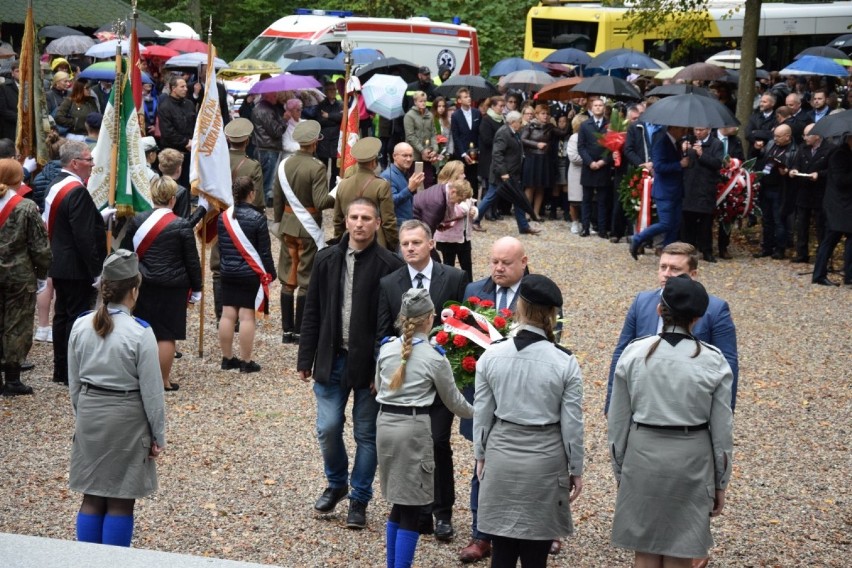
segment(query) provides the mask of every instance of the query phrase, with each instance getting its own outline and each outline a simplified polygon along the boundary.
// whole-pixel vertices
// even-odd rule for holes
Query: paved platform
[[[117,568],[272,568],[272,565],[267,565],[140,549],[119,547],[5,533],[0,533],[0,567],[5,568]]]

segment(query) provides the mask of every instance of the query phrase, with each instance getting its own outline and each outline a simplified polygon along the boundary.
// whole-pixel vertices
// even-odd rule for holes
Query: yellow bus
[[[612,48],[631,48],[667,62],[679,40],[662,37],[658,34],[638,34],[628,39],[629,23],[624,17],[627,7],[605,7],[599,2],[586,2],[574,0],[543,0],[539,5],[530,9],[527,15],[524,58],[538,62],[557,49],[572,47],[596,54]],[[816,2],[811,1],[801,3],[762,3],[758,56],[767,70],[778,70],[789,64],[798,53],[807,47],[827,44],[840,35],[847,33],[852,22],[852,0]],[[708,14],[712,25],[705,35],[708,45],[692,50],[684,63],[701,61],[722,50],[739,48],[743,30],[744,1],[711,0],[708,5]]]

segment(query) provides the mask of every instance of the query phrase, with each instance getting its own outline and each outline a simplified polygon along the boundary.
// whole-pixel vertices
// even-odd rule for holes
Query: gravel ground
[[[849,476],[852,403],[850,380],[851,289],[813,286],[802,265],[751,258],[755,231],[735,237],[733,260],[701,265],[699,277],[711,292],[730,302],[739,337],[740,383],[735,426],[735,466],[724,515],[713,521],[713,567],[849,566],[852,516]],[[174,365],[174,378],[181,391],[166,394],[169,429],[168,448],[159,462],[160,492],[137,504],[135,547],[288,566],[384,566],[384,503],[379,496],[368,509],[368,529],[359,533],[344,529],[345,507],[324,518],[313,514],[312,503],[324,487],[321,461],[314,435],[315,405],[310,387],[295,378],[295,346],[280,344],[277,283],[273,289],[274,316],[260,324],[254,358],[264,367],[260,373],[246,376],[220,370],[211,296],[207,302],[204,358],[197,358],[198,308],[191,309],[188,340],[178,346],[186,355]],[[610,547],[609,535],[616,491],[606,451],[606,425],[602,414],[609,360],[627,309],[636,292],[655,286],[655,256],[631,260],[626,245],[570,235],[564,222],[548,221],[541,236],[524,236],[532,270],[554,277],[564,292],[567,322],[563,343],[575,352],[584,371],[586,400],[586,470],[583,495],[574,505],[575,534],[549,565],[580,567],[628,566],[632,555]],[[0,446],[0,531],[73,540],[74,516],[81,497],[67,490],[68,462],[73,421],[66,388],[50,382],[52,346],[36,343],[29,357],[38,367],[25,378],[36,390],[36,396],[0,399],[0,421],[4,438]],[[422,538],[414,563],[419,567],[457,566],[456,554],[469,538],[468,496],[472,462],[471,445],[456,434],[453,441],[456,458],[456,541],[449,545]],[[487,274],[486,254],[491,241],[502,234],[515,234],[514,222],[487,223],[488,233],[474,233],[475,277]]]

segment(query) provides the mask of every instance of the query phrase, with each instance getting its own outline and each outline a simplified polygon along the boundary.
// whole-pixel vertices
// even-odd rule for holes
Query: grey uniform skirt
[[[573,526],[569,504],[570,488],[570,476],[559,424],[537,427],[516,425],[497,419],[489,434],[486,447],[484,472],[480,481],[477,527],[483,533],[512,538],[530,540],[553,540],[573,533]]]
[[[139,392],[127,393],[107,392],[90,388],[84,384],[78,398],[76,424],[71,453],[69,485],[72,490],[91,495],[111,498],[134,499],[145,497],[157,490],[158,484],[155,462],[148,457],[152,443],[150,429]]]
[[[434,502],[434,457],[430,415],[426,413],[417,415],[401,415],[380,411],[377,418],[376,446],[382,494],[387,503],[402,505],[426,505]]]
[[[709,430],[692,432],[664,431],[634,426],[630,430],[617,497],[612,532],[612,545],[640,552],[685,558],[706,557],[713,542],[710,530],[710,513],[713,508],[715,493],[713,454]]]

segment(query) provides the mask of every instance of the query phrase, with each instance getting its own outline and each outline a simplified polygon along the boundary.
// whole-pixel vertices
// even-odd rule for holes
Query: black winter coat
[[[345,232],[339,243],[317,252],[309,287],[300,336],[297,367],[300,371],[311,370],[314,380],[323,384],[328,382],[336,355],[340,351],[342,339],[342,315],[343,293],[342,286],[349,240],[349,234]],[[355,389],[366,388],[375,380],[376,339],[378,311],[381,278],[404,265],[402,259],[374,242],[356,255],[353,280],[353,298],[350,325],[347,366],[341,384]]]
[[[187,98],[177,99],[168,95],[162,98],[158,107],[158,116],[161,134],[160,141],[162,147],[176,149],[182,152],[188,152],[187,145],[193,136],[196,118],[194,103]]]
[[[266,216],[258,211],[249,203],[243,202],[235,205],[234,212],[234,217],[238,222],[243,232],[258,252],[263,263],[264,269],[274,279],[276,275],[274,264],[271,253],[271,246]],[[220,272],[221,276],[233,278],[254,277],[255,273],[245,260],[237,249],[224,225],[223,217],[219,216],[217,227],[220,255]]]
[[[683,211],[708,214],[714,212],[716,205],[716,186],[720,177],[720,170],[723,164],[723,143],[716,137],[710,136],[702,149],[702,156],[698,156],[696,150],[689,150],[690,165],[684,171],[684,190]]]
[[[92,282],[101,274],[103,261],[106,257],[106,229],[102,218],[85,186],[81,184],[66,194],[55,214],[51,239],[52,262],[48,276],[58,279],[82,280]],[[55,179],[54,184],[58,182],[69,174],[65,173]]]
[[[33,199],[39,208],[40,211],[44,212],[45,200],[54,181],[60,173],[62,168],[61,164],[59,160],[53,160],[47,164],[35,178],[32,185],[33,189]]]
[[[485,113],[480,124],[479,133],[479,143],[478,170],[479,176],[485,179],[489,178],[492,159],[492,153],[495,133],[506,123],[504,121],[498,122],[486,113]]]
[[[163,287],[190,289],[194,291],[200,291],[203,285],[199,258],[192,229],[186,219],[178,218],[168,224],[153,241],[139,262],[140,272],[145,282]],[[128,250],[134,250],[133,239],[141,225],[150,217],[154,210],[150,210],[135,215],[128,223],[126,234],[121,247]]]

